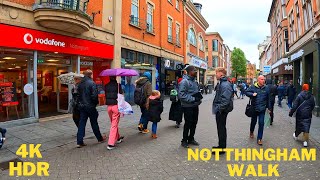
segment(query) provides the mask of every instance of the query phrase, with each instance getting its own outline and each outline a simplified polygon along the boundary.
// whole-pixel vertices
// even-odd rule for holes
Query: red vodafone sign
[[[55,52],[70,54],[95,57],[110,59],[113,59],[114,55],[114,49],[113,45],[110,45],[92,41],[81,39],[50,33],[24,28],[0,24],[0,46],[6,47],[26,49],[35,50]]]

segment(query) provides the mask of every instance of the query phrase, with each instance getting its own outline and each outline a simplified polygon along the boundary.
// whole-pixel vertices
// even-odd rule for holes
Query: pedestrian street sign
[[[263,72],[266,73],[270,73],[271,71],[271,66],[269,65],[263,67]]]

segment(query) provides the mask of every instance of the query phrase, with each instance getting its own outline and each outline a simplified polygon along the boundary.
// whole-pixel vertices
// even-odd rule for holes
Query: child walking
[[[160,122],[161,118],[161,114],[163,111],[163,101],[160,99],[161,95],[159,91],[155,90],[153,90],[151,95],[149,98],[149,108],[148,112],[149,116],[149,121],[152,122],[153,122],[152,127],[152,133],[151,137],[154,139],[158,138],[157,137],[156,132],[157,134],[157,123]]]

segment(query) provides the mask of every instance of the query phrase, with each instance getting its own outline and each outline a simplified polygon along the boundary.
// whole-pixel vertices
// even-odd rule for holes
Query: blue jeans
[[[278,105],[281,106],[283,104],[281,103],[283,99],[283,96],[278,96]]]
[[[289,99],[288,97],[288,106],[291,110],[292,108],[293,99]]]
[[[153,122],[152,125],[152,133],[155,134],[156,134],[157,130],[157,122]]]
[[[261,112],[255,112],[251,119],[250,132],[252,133],[254,132],[257,121],[258,118],[259,120],[258,124],[259,122],[258,133],[257,140],[263,139],[261,138],[263,137],[264,123],[265,111]]]
[[[140,105],[141,114],[142,112],[140,119],[139,124],[143,124],[143,129],[147,129],[148,124],[147,109],[145,107],[141,107]]]
[[[77,144],[80,145],[84,143],[83,140],[85,133],[85,129],[88,118],[90,118],[90,121],[93,132],[96,137],[98,141],[102,141],[103,139],[101,134],[100,131],[97,119],[98,119],[98,115],[99,115],[96,109],[97,108],[89,108],[85,109],[81,109],[80,112],[80,117],[78,130],[77,137]]]

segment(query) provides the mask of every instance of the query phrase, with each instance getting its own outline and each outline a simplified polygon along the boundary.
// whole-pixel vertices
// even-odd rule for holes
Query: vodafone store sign
[[[113,59],[114,55],[113,53],[114,49],[113,45],[105,44],[97,42],[66,36],[50,33],[24,28],[19,27],[0,24],[0,46],[25,49],[47,51],[86,56],[96,57],[109,59]]]

